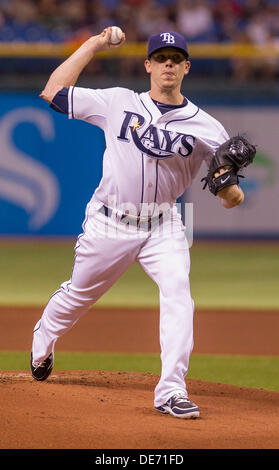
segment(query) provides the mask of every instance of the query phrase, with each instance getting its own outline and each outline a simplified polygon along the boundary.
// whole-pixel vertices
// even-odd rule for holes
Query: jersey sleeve
[[[221,145],[230,138],[227,132],[224,128],[223,125],[218,135],[217,134],[215,138],[209,139],[208,139],[207,143],[212,151],[213,152],[205,152],[205,154],[204,159],[208,167],[209,167],[213,154],[219,147]]]
[[[96,125],[101,128],[105,129],[110,111],[110,105],[114,91],[116,91],[112,88],[102,89],[92,89],[72,86],[69,88],[68,101],[68,117],[71,119],[76,119],[83,120],[91,124]]]
[[[59,113],[68,114],[68,95],[69,89],[67,88],[62,88],[61,90],[57,92],[57,93],[53,99],[51,105],[50,103],[50,108],[54,110]]]

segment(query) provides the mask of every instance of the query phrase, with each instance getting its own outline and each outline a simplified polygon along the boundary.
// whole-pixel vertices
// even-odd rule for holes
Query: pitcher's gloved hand
[[[200,181],[205,181],[203,189],[208,185],[210,191],[215,195],[224,188],[231,185],[238,184],[240,175],[238,174],[239,170],[251,164],[256,154],[256,147],[250,143],[242,136],[234,136],[222,144],[216,151],[211,161],[207,176]],[[218,176],[215,176],[215,173],[219,173],[221,169],[227,170]]]

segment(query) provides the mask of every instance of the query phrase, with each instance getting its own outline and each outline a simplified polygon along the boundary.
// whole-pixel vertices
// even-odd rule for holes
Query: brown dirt
[[[0,449],[279,449],[279,393],[192,380],[187,380],[187,387],[191,398],[201,407],[201,417],[196,420],[180,420],[167,415],[162,415],[153,409],[153,391],[158,379],[158,375],[105,371],[54,371],[47,382],[40,383],[34,382],[26,371],[0,371],[1,424],[0,431]],[[136,352],[159,352],[158,333],[159,312],[155,310],[117,309],[110,310],[94,308],[65,336],[57,342],[56,350]],[[274,355],[279,355],[278,332],[279,312],[271,311],[208,311],[200,310],[195,315],[195,344],[194,353],[216,353]],[[30,350],[33,326],[42,313],[35,308],[2,308],[0,312],[1,350]]]
[[[155,353],[160,351],[158,334],[159,322],[159,310],[152,308],[118,308],[108,309],[95,307],[79,320],[72,330],[57,341],[56,350],[90,351],[99,352],[132,352]],[[202,309],[195,312],[194,328],[195,340],[194,353],[222,354],[279,355],[278,333],[279,329],[279,311],[273,310],[218,310]],[[41,316],[43,310],[35,307],[0,307],[1,350],[30,350],[34,325]]]

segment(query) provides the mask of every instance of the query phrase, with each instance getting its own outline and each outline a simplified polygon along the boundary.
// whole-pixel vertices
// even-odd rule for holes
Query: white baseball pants
[[[189,281],[190,259],[188,245],[180,215],[175,208],[164,214],[162,223],[149,232],[119,222],[117,215],[109,217],[99,212],[97,205],[90,202],[87,206],[83,232],[78,238],[75,248],[75,259],[71,279],[61,285],[60,289],[52,295],[40,319],[34,328],[32,349],[34,361],[42,361],[53,351],[57,339],[70,330],[79,319],[117,280],[133,262],[137,261],[158,286],[160,294],[160,339],[162,368],[160,379],[155,389],[154,406],[161,406],[175,393],[182,392],[187,393],[185,379],[193,346],[193,319],[194,305],[191,297]]]

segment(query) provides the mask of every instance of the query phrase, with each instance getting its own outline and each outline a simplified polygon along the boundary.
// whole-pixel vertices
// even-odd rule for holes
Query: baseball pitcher
[[[124,32],[118,45],[113,45],[111,40],[112,28],[108,27],[100,34],[90,38],[53,72],[40,96],[57,112],[65,113],[69,119],[79,119],[100,127],[104,132],[106,144],[103,160],[103,176],[86,209],[83,231],[76,241],[74,265],[71,276],[51,297],[34,329],[30,364],[32,375],[38,381],[46,380],[53,368],[55,344],[117,280],[133,262],[137,262],[158,286],[160,295],[160,315],[161,375],[154,394],[154,406],[159,412],[168,413],[179,418],[197,418],[200,413],[198,406],[189,400],[185,379],[193,346],[193,325],[194,303],[191,296],[189,281],[190,260],[189,249],[184,227],[176,206],[176,200],[191,184],[204,160],[207,164],[208,172],[204,179],[211,193],[218,196],[222,205],[229,209],[242,203],[244,195],[238,184],[238,170],[251,163],[255,155],[255,148],[241,136],[230,138],[220,123],[181,94],[181,83],[190,70],[189,54],[184,37],[175,32],[163,32],[149,38],[147,57],[143,64],[150,77],[150,91],[140,93],[124,88],[92,89],[75,86],[80,74],[97,52],[120,46],[126,41]]]

